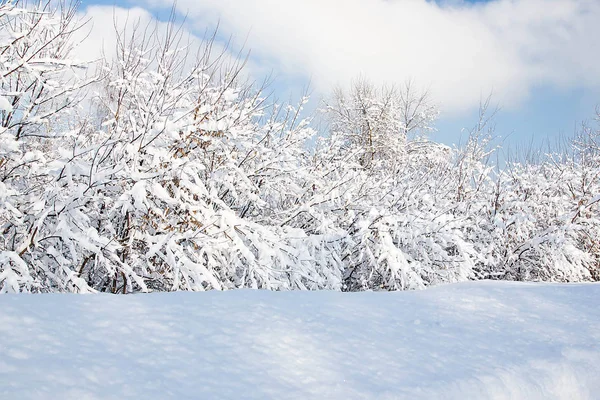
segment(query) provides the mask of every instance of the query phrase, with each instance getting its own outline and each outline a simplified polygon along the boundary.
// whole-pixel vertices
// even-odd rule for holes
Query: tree
[[[0,6],[0,177],[3,201],[0,205],[0,228],[2,235],[0,262],[0,291],[21,290],[39,286],[40,280],[51,279],[45,267],[31,264],[26,261],[28,251],[38,242],[46,219],[52,213],[45,208],[50,200],[47,189],[55,183],[52,163],[59,154],[63,138],[74,134],[68,127],[70,118],[76,114],[76,107],[85,95],[84,88],[95,81],[95,77],[88,79],[80,70],[87,66],[69,58],[73,49],[72,35],[86,24],[77,19],[77,3],[47,1],[29,4],[25,1],[1,1]]]
[[[413,82],[409,81],[399,88],[395,86],[383,86],[378,88],[362,77],[352,83],[348,91],[338,87],[334,92],[333,98],[326,103],[325,111],[329,121],[331,134],[340,136],[344,144],[342,150],[352,152],[354,148],[360,151],[359,162],[363,167],[370,168],[379,161],[383,161],[389,164],[404,157],[407,150],[407,137],[412,136],[418,136],[427,133],[433,129],[433,123],[437,117],[438,113],[430,98],[428,92],[418,92]]]

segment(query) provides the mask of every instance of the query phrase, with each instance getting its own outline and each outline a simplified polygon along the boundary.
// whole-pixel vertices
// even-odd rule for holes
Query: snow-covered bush
[[[144,29],[134,22],[116,33],[116,56],[91,67],[71,60],[72,34],[81,28],[75,8],[52,2],[30,4],[4,1],[0,2],[0,292],[131,292],[226,289],[246,287],[266,289],[395,290],[422,288],[440,283],[476,279],[576,281],[600,279],[600,161],[597,130],[585,127],[573,141],[570,150],[540,158],[537,163],[509,163],[502,169],[492,166],[485,102],[479,122],[462,148],[451,148],[427,140],[438,112],[425,93],[417,92],[413,84],[379,89],[361,79],[349,91],[337,90],[323,111],[330,130],[318,138],[311,119],[302,117],[307,96],[297,104],[271,103],[261,90],[242,81],[243,63],[212,52],[214,43],[193,44],[173,21]]]
[[[48,259],[60,259],[76,249],[65,247],[58,249],[51,247],[46,254],[33,256],[30,252],[45,236],[61,234],[55,231],[51,233],[46,229],[46,220],[61,213],[52,199],[52,193],[57,184],[51,171],[54,160],[70,137],[78,133],[71,128],[78,125],[75,107],[85,94],[84,88],[96,79],[88,79],[78,70],[86,66],[69,58],[74,45],[72,35],[82,26],[77,19],[75,6],[50,2],[1,1],[0,6],[0,182],[0,224],[2,235],[0,251],[0,291],[41,290],[54,290],[55,284],[61,285],[68,281],[77,285],[71,278],[72,272],[48,267]]]

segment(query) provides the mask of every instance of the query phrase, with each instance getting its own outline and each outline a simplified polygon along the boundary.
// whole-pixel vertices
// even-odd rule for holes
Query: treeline
[[[249,288],[272,289],[393,290],[422,288],[439,283],[479,279],[534,280],[570,282],[600,280],[600,132],[584,127],[567,146],[534,162],[509,162],[501,168],[488,161],[493,156],[484,110],[463,148],[452,148],[426,140],[438,114],[427,95],[410,84],[382,89],[358,79],[349,90],[337,90],[327,99],[319,117],[328,123],[326,133],[318,136],[312,120],[300,118],[306,98],[296,105],[274,104],[256,87],[240,80],[243,62],[227,59],[225,52],[215,54],[212,39],[193,47],[176,24],[152,27],[136,25],[117,32],[116,55],[89,65],[73,60],[74,35],[82,26],[75,6],[53,2],[28,4],[1,0],[0,11],[0,292],[131,292]]]

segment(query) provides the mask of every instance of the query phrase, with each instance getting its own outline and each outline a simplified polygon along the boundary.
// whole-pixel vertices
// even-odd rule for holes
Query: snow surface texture
[[[233,291],[196,293],[162,293],[130,296],[53,294],[47,295],[6,295],[0,297],[0,399],[106,399],[110,398],[277,399],[595,399],[600,391],[600,284],[569,285],[477,282],[451,285],[415,292],[375,293]]]

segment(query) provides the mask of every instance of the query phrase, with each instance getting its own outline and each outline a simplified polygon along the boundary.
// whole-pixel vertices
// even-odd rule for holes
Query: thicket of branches
[[[585,281],[600,280],[600,131],[584,126],[563,151],[541,157],[537,162],[510,162],[502,169],[492,165],[485,109],[463,148],[451,148],[426,140],[438,114],[427,95],[411,85],[379,88],[361,79],[348,90],[336,90],[323,107],[322,117],[328,121],[328,132],[318,137],[311,120],[300,118],[306,97],[296,105],[271,104],[259,89],[238,79],[244,62],[232,62],[214,51],[211,38],[194,51],[176,23],[163,28],[135,25],[117,31],[116,56],[90,66],[72,60],[73,35],[81,26],[75,4],[31,3],[0,1],[0,292],[131,292],[222,289],[245,287],[270,289],[396,290],[421,288],[438,283],[478,279]]]

